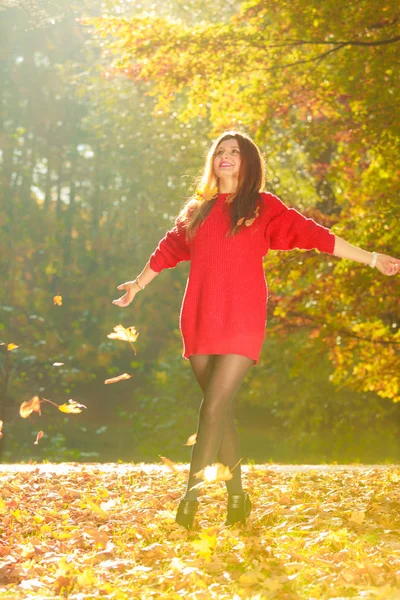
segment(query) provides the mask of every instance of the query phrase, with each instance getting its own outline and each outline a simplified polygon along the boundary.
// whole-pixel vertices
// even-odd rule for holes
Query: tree
[[[389,1],[377,6],[365,0],[352,5],[334,2],[272,1],[253,0],[242,4],[234,14],[219,21],[187,22],[183,17],[146,14],[129,18],[108,17],[90,20],[96,39],[102,39],[107,53],[109,75],[122,74],[133,82],[151,84],[150,94],[157,98],[156,110],[163,113],[174,110],[185,124],[195,117],[211,120],[211,136],[225,128],[245,128],[253,135],[266,154],[268,171],[271,175],[270,188],[350,241],[367,249],[397,254],[398,224],[396,200],[399,191],[398,108],[395,96],[397,55],[400,41],[397,3]],[[395,280],[383,281],[379,274],[343,261],[280,255],[266,259],[266,269],[275,269],[279,276],[274,283],[280,306],[273,304],[277,334],[287,333],[293,326],[308,326],[313,337],[323,336],[334,367],[332,380],[359,390],[373,390],[383,397],[400,400],[400,382],[398,373],[399,323],[400,319]]]

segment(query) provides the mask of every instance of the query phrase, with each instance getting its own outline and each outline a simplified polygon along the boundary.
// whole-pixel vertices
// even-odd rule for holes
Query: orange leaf
[[[53,298],[54,305],[61,306],[62,304],[62,296],[60,295],[55,295]]]
[[[11,351],[19,347],[19,346],[13,343],[9,343],[8,345],[7,343],[7,351]]]
[[[106,384],[110,384],[115,383],[120,381],[130,379],[132,376],[130,374],[124,373],[120,375],[112,378],[107,379],[103,382]]]
[[[196,444],[197,434],[193,434],[188,438],[187,442],[183,445],[187,446],[191,446]]]
[[[85,405],[77,403],[77,402],[71,399],[70,399],[68,404],[66,403],[63,404],[58,406],[58,408],[61,412],[68,413],[78,413],[82,412],[82,408],[87,408]]]
[[[3,422],[4,421],[0,420],[0,439],[3,435],[2,430],[3,426]]]
[[[39,431],[37,435],[36,439],[34,443],[34,445],[38,445],[39,440],[43,438],[44,434],[44,432],[43,431]]]
[[[177,472],[178,470],[173,462],[169,459],[165,457],[160,455],[161,460],[169,467],[172,471]]]
[[[40,400],[38,396],[34,396],[31,400],[23,402],[20,407],[20,415],[22,418],[26,418],[33,412],[37,412],[40,416],[41,412],[40,405]]]

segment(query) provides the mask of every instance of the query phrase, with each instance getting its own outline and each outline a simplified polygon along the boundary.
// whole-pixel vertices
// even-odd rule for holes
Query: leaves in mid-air
[[[41,412],[41,402],[39,397],[37,396],[33,396],[29,401],[25,401],[21,404],[20,409],[20,416],[23,418],[27,418],[33,412],[37,412],[40,416]]]
[[[113,328],[115,331],[107,335],[108,338],[118,340],[125,341],[133,343],[137,340],[139,334],[134,327],[130,327],[126,328],[119,324]]]
[[[103,382],[106,384],[110,384],[117,383],[117,382],[129,379],[133,376],[127,373],[124,373],[120,375],[112,378],[107,379]]]
[[[81,413],[83,408],[88,408],[84,405],[79,403],[71,399],[68,402],[61,405],[58,405],[58,410],[65,413]]]
[[[197,434],[195,433],[190,436],[184,445],[187,446],[191,446],[196,444],[197,436]]]
[[[55,306],[62,306],[62,296],[58,294],[53,297],[53,302]]]
[[[38,445],[39,441],[43,438],[44,434],[44,432],[43,431],[39,431],[37,434],[36,439],[34,443],[34,445]]]

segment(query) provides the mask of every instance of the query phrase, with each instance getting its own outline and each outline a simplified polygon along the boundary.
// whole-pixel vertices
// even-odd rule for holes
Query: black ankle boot
[[[243,494],[233,495],[228,494],[227,516],[226,520],[225,525],[232,525],[238,522],[245,524],[246,520],[249,515],[251,511],[252,505],[248,493],[244,492]]]
[[[187,529],[191,529],[193,524],[194,518],[196,514],[198,508],[199,502],[196,500],[193,501],[182,499],[179,504],[176,516],[175,521]]]

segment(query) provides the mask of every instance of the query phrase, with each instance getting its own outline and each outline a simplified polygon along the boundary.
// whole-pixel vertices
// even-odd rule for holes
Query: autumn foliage
[[[284,1],[265,2],[253,0],[242,4],[224,18],[197,23],[172,16],[141,14],[128,18],[108,16],[85,22],[95,28],[94,35],[107,38],[108,77],[121,74],[136,83],[151,83],[151,94],[157,98],[156,110],[163,115],[175,110],[183,123],[201,117],[210,121],[212,136],[226,128],[243,128],[253,135],[266,154],[269,189],[333,229],[335,233],[361,247],[395,255],[399,253],[398,197],[400,189],[399,126],[395,97],[396,83],[395,67],[400,41],[396,2],[390,1],[376,5],[365,0],[355,3]],[[385,398],[400,401],[400,384],[398,371],[400,322],[397,281],[388,281],[364,267],[326,258],[284,256],[280,254],[266,259],[266,270],[279,274],[274,278],[276,298],[272,305],[276,335],[286,334],[296,327],[309,328],[311,350],[316,336],[323,340],[333,367],[332,382],[363,392],[373,391]]]
[[[176,464],[174,472],[168,466],[143,464],[105,465],[48,464],[3,467],[0,472],[0,595],[12,599],[78,597],[84,600],[96,597],[121,599],[161,597],[171,599],[246,599],[285,600],[363,597],[385,600],[396,600],[400,594],[398,492],[400,473],[398,468],[337,467],[293,468],[254,465],[244,468],[245,483],[254,502],[254,509],[245,527],[225,527],[226,497],[223,483],[210,484],[202,496],[195,530],[189,533],[174,522],[175,509],[187,475],[185,467]]]

